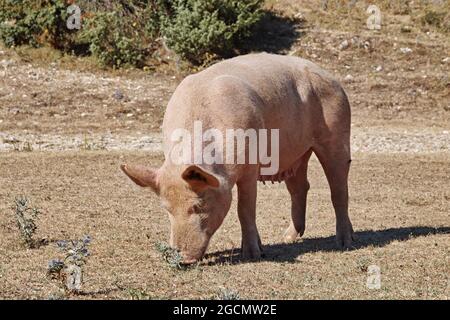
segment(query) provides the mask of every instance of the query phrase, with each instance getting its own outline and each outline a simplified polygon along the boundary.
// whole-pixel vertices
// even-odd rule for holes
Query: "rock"
[[[305,15],[302,13],[300,12],[294,15],[295,20],[297,20],[299,22],[305,22],[306,20]]]
[[[450,57],[447,57],[443,59],[442,62],[442,63],[446,64],[444,63],[450,63]]]
[[[346,83],[350,83],[354,81],[354,77],[353,76],[349,74],[350,75],[347,75],[344,79],[344,80]]]
[[[16,115],[20,113],[20,109],[15,107],[11,108],[10,107],[9,111],[11,114]]]
[[[8,60],[4,59],[0,61],[0,65],[4,67],[5,68],[6,68],[14,64],[14,61],[12,60]]]
[[[344,40],[338,47],[339,50],[342,51],[348,49],[350,46],[350,42],[348,40]]]
[[[411,48],[407,47],[403,48],[400,48],[400,51],[405,54],[408,54],[413,52],[413,50]]]
[[[412,31],[412,30],[411,26],[405,25],[401,27],[401,32],[404,33],[411,33]]]
[[[377,66],[375,70],[377,72],[381,72],[383,69],[383,67],[381,66]]]
[[[113,95],[113,98],[119,101],[124,99],[124,96],[122,92],[118,89],[117,88]]]

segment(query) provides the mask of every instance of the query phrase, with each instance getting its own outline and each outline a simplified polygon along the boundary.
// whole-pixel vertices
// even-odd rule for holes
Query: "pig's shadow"
[[[305,32],[301,30],[305,27],[306,22],[295,18],[289,18],[267,10],[263,12],[262,18],[255,28],[252,36],[244,41],[237,44],[237,49],[239,54],[243,54],[253,52],[259,52],[264,51],[272,53],[282,53],[290,50],[292,46]]]
[[[351,250],[356,250],[370,246],[379,247],[383,247],[394,241],[404,241],[423,236],[441,234],[450,234],[450,227],[442,227],[436,228],[430,227],[418,226],[414,227],[393,228],[384,230],[374,230],[360,231],[355,233],[357,240]],[[319,238],[307,238],[291,244],[283,244],[285,243],[267,245],[263,246],[264,256],[260,261],[289,262],[296,262],[296,259],[303,254],[315,252],[327,252],[340,251],[336,246],[334,236]],[[254,261],[243,260],[240,256],[240,250],[227,250],[216,252],[206,255],[208,260],[207,265],[213,265],[225,263],[235,264],[239,263],[258,262]]]

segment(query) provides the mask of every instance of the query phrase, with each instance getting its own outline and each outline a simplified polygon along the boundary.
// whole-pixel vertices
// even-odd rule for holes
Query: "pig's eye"
[[[190,209],[189,207],[188,213],[190,214],[201,213],[202,211],[202,207],[199,205],[193,205]]]

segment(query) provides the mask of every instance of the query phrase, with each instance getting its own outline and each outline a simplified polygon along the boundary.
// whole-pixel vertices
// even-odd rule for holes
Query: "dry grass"
[[[448,19],[450,12],[450,3],[447,1],[429,1],[381,0],[368,1],[363,0],[269,0],[267,2],[268,7],[279,11],[286,15],[295,16],[300,13],[305,16],[311,26],[329,29],[354,32],[361,32],[364,27],[369,16],[367,10],[370,5],[375,5],[381,10],[383,28],[380,33],[385,35],[403,32],[411,33],[415,36],[426,36],[426,32],[432,32],[443,38],[450,32],[448,28]],[[402,26],[408,26],[408,30],[402,29]],[[427,13],[430,18],[426,19]],[[439,14],[430,14],[430,12]],[[322,5],[326,2],[326,6]]]
[[[161,156],[142,152],[107,152],[86,137],[78,152],[38,152],[38,148],[28,150],[26,141],[17,141],[18,152],[0,152],[0,298],[39,298],[62,297],[58,285],[46,277],[47,263],[59,255],[56,240],[78,239],[85,234],[92,235],[91,256],[85,270],[85,285],[81,294],[70,298],[90,299],[97,298],[153,299],[158,298],[212,298],[225,291],[243,299],[316,299],[320,298],[339,299],[448,299],[450,294],[449,270],[450,234],[450,153],[381,154],[355,153],[351,177],[351,215],[359,239],[354,250],[346,252],[336,251],[334,245],[334,217],[327,185],[316,159],[312,162],[310,171],[311,189],[308,206],[306,239],[290,245],[281,244],[282,234],[289,222],[289,196],[283,185],[259,186],[258,223],[265,248],[265,258],[259,262],[245,263],[239,260],[240,231],[235,202],[223,226],[214,237],[205,260],[197,266],[184,271],[171,268],[155,248],[155,243],[168,241],[169,223],[156,197],[133,186],[117,169],[121,162],[161,163]],[[267,5],[287,16],[303,15],[305,21],[289,53],[313,60],[343,79],[350,74],[353,80],[344,82],[353,107],[355,133],[405,131],[405,139],[411,139],[406,131],[449,130],[450,116],[450,62],[443,61],[450,54],[450,38],[441,28],[418,24],[427,10],[425,6],[413,7],[408,11],[397,9],[387,1],[377,1],[384,15],[383,29],[376,32],[365,30],[366,2],[360,0],[350,12],[332,1],[328,10],[317,10],[319,1],[273,0]],[[28,135],[44,140],[42,134],[59,134],[62,138],[74,134],[112,134],[136,136],[158,133],[166,103],[182,75],[144,72],[136,70],[114,71],[97,69],[89,59],[60,55],[47,49],[31,50],[27,47],[16,52],[0,48],[0,62],[11,59],[12,65],[4,69],[0,65],[0,133]],[[11,208],[16,195],[26,195],[41,212],[35,237],[48,244],[32,250],[23,248]],[[366,288],[367,270],[372,263],[381,266],[382,290],[370,290]],[[354,39],[349,48],[340,51],[339,44]],[[409,55],[399,51],[406,46],[412,50]],[[120,100],[114,96],[118,89],[124,95]]]
[[[450,186],[450,159],[448,154],[423,156],[355,155],[351,177],[351,215],[359,238],[355,250],[346,252],[336,251],[334,245],[334,218],[327,185],[317,161],[312,162],[310,178],[312,186],[309,199],[306,238],[298,243],[286,245],[281,243],[281,235],[289,220],[289,196],[283,185],[259,186],[258,223],[265,248],[265,257],[261,262],[247,263],[239,261],[240,232],[234,203],[224,225],[214,237],[207,258],[199,265],[186,271],[179,271],[168,266],[154,246],[157,241],[166,241],[168,236],[168,220],[156,197],[131,185],[118,169],[119,162],[128,161],[159,163],[162,159],[142,153],[131,154],[103,152],[63,153],[56,154],[35,152],[31,154],[13,153],[0,155],[0,166],[5,169],[0,174],[0,281],[0,298],[46,298],[57,293],[58,287],[45,276],[48,261],[59,254],[54,241],[62,239],[76,239],[85,234],[92,235],[91,256],[85,270],[86,285],[80,298],[209,298],[216,295],[221,286],[236,292],[244,299],[271,298],[280,299],[316,298],[448,299]],[[15,195],[25,192],[42,211],[37,237],[47,238],[50,244],[34,250],[23,249],[9,204]],[[366,289],[367,267],[372,264],[380,265],[382,272],[382,290]]]
[[[298,1],[280,0],[273,2],[273,7],[291,16],[302,15],[307,22],[301,31],[301,35],[290,53],[313,60],[334,73],[344,82],[352,103],[356,125],[386,125],[403,126],[411,120],[417,125],[438,126],[447,128],[450,121],[450,63],[449,59],[450,47],[449,33],[433,26],[423,25],[422,18],[429,10],[446,13],[450,16],[450,3],[443,1],[442,5],[426,5],[418,2],[400,1],[356,1],[354,7],[347,7],[349,1],[337,0],[330,0],[327,11],[318,9],[320,1],[310,0]],[[383,19],[381,31],[368,30],[366,26],[367,15],[366,10],[372,2],[380,7]],[[348,48],[341,50],[340,45],[346,41],[350,42]],[[412,50],[409,54],[402,53],[402,48],[408,48]],[[351,81],[344,80],[347,75],[353,76]],[[405,27],[410,31],[404,33]]]

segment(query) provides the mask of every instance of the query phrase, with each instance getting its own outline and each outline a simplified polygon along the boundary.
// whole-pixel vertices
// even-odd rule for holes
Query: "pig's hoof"
[[[245,260],[256,260],[261,259],[262,255],[262,251],[259,245],[255,245],[257,246],[250,246],[252,247],[244,246],[243,245],[242,252],[242,258]]]
[[[296,240],[299,235],[299,233],[295,230],[290,229],[292,228],[288,228],[285,232],[283,238],[284,238],[284,242],[288,244],[288,243],[292,243],[296,241]]]
[[[305,228],[304,227],[298,228],[301,230],[297,231],[297,229],[292,225],[288,227],[284,233],[283,238],[285,243],[292,243],[296,241],[299,236],[303,236]]]
[[[349,229],[337,232],[336,239],[337,245],[339,249],[349,249],[353,247],[353,243],[356,239],[352,228],[350,227]]]

